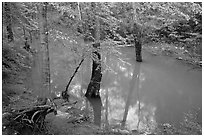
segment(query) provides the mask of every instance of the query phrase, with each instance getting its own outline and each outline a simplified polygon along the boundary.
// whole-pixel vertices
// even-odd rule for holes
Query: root
[[[4,129],[8,129],[13,130],[13,133],[19,134],[41,134],[44,130],[45,132],[45,121],[44,121],[47,114],[54,112],[55,112],[55,109],[52,107],[48,105],[44,105],[40,106],[34,106],[34,107],[30,109],[30,108],[18,110],[13,110],[15,111],[8,113],[10,114],[6,116],[8,117],[4,117],[9,121],[7,124],[3,125]],[[26,133],[25,132],[26,130]]]

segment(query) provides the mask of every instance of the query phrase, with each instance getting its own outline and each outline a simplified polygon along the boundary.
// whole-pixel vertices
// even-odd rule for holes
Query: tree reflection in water
[[[113,55],[108,58],[106,55],[106,70],[103,71],[103,75],[100,92],[103,105],[102,116],[102,124],[106,126],[106,128],[111,127],[120,128],[124,127],[130,130],[139,130],[143,132],[150,132],[159,127],[158,125],[162,123],[167,123],[174,122],[179,124],[180,120],[182,120],[182,114],[188,110],[193,105],[200,106],[201,95],[202,91],[200,87],[201,84],[200,79],[200,72],[187,72],[183,70],[187,69],[175,62],[167,65],[164,63],[168,58],[154,57],[146,53],[144,56],[144,61],[139,66],[132,58],[128,58],[124,57],[119,58]],[[88,75],[85,81],[91,78]],[[139,77],[136,76],[140,73]]]
[[[115,60],[113,56],[110,64],[106,63],[110,66],[112,71],[108,71],[104,73],[102,82],[103,88],[101,91],[102,100],[104,108],[103,115],[103,120],[106,127],[109,126],[117,128],[126,128],[130,130],[137,130],[142,131],[149,132],[155,129],[156,127],[155,113],[156,107],[147,105],[140,101],[139,92],[140,87],[141,89],[141,82],[145,80],[145,75],[141,71],[141,63],[135,63],[132,65],[128,62],[121,59],[116,59]],[[136,98],[134,98],[134,94],[136,94]],[[107,121],[108,118],[108,123]]]

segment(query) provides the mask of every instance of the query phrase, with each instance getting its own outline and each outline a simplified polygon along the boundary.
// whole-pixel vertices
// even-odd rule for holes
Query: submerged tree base
[[[101,98],[99,93],[100,85],[101,84],[97,83],[91,81],[88,86],[87,92],[86,92],[85,96],[90,103],[93,108],[94,112],[94,124],[100,127],[101,123],[101,109],[102,103]]]
[[[142,45],[140,41],[139,43],[139,41],[135,39],[134,42],[135,40],[135,46],[136,60],[138,62],[142,62],[142,57],[141,53]]]
[[[142,62],[142,60],[141,56],[137,56],[139,57],[136,57],[136,61],[138,62]]]

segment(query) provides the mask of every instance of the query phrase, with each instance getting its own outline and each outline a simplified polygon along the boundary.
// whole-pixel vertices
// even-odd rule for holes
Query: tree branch
[[[66,87],[65,92],[69,91],[68,90],[68,88],[71,82],[78,70],[84,60],[84,58],[83,58],[76,69],[69,81]]]
[[[78,70],[84,60],[84,57],[80,62],[78,66],[73,74],[70,79],[66,87],[65,91],[62,91],[62,95],[61,93],[62,98],[68,101],[69,101],[69,95],[67,94],[68,88],[71,82]],[[56,99],[58,99],[57,97]]]

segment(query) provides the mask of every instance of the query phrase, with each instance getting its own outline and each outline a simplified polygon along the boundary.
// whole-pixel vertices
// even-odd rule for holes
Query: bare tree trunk
[[[82,15],[80,6],[80,2],[78,2],[78,8],[79,16],[79,20],[82,21]]]
[[[106,97],[105,106],[105,127],[107,130],[109,125],[108,118],[108,104],[109,106],[108,97],[108,89],[107,87],[106,92],[105,99]]]
[[[31,44],[32,42],[32,31],[29,31],[30,41]]]
[[[68,89],[72,81],[72,80],[77,72],[79,68],[84,60],[84,55],[82,52],[82,59],[75,71],[68,83],[66,87],[65,91],[61,92],[63,93],[61,94],[63,99],[67,101],[69,101],[69,94],[67,93],[68,91]],[[79,20],[82,21],[81,13],[79,1],[78,3],[78,8],[79,16]],[[81,68],[81,79],[82,77],[82,72],[83,68]],[[81,94],[82,92],[82,81],[81,83]]]
[[[142,62],[142,57],[141,53],[142,47],[141,41],[142,40],[138,39],[138,37],[134,36],[135,49],[136,57],[136,61],[138,62]]]
[[[140,26],[139,20],[137,16],[137,10],[136,12],[137,3],[135,2],[132,3],[133,7],[133,12],[134,10],[133,19],[133,34],[135,46],[136,60],[138,62],[142,62],[142,58],[141,51],[142,47],[141,38],[142,33],[140,32],[142,32],[141,29],[141,24]]]
[[[98,50],[100,49],[100,24],[98,16],[96,16],[96,26],[95,39],[95,43],[93,45],[94,50],[93,54],[96,58],[97,56],[97,60],[93,60],[92,69],[92,74],[90,83],[89,83],[87,91],[85,95],[87,99],[88,99],[92,106],[94,111],[94,124],[100,127],[101,123],[101,110],[102,104],[100,95],[99,91],[100,89],[100,85],[102,77],[101,68],[101,56]],[[95,4],[93,1],[92,6],[94,13],[96,12],[96,2]]]
[[[7,35],[8,41],[10,42],[14,41],[14,38],[12,28],[12,21],[11,14],[10,3],[9,2],[5,2],[4,5],[5,16],[6,20],[5,18],[6,22],[7,26],[6,24]]]
[[[85,59],[82,59],[79,64],[75,70],[75,71],[71,77],[66,87],[65,91],[62,92],[62,98],[67,101],[69,102],[69,94],[67,92],[70,85],[75,75],[78,71],[78,69],[79,69],[81,65],[84,60]]]
[[[102,104],[100,94],[99,92],[100,88],[100,83],[102,78],[101,67],[101,63],[98,62],[93,60],[92,71],[91,81],[90,82],[88,86],[87,91],[85,95],[87,99],[88,99],[92,106],[94,111],[94,123],[99,126],[100,126],[101,122],[101,108]],[[98,57],[99,61],[101,58],[100,53],[99,53],[95,51],[93,54],[94,54]],[[100,43],[97,43],[93,45],[96,49],[97,48],[100,46]]]
[[[48,39],[48,35],[47,18],[47,2],[43,2],[41,6],[40,7],[39,26],[40,24],[40,38],[41,46],[40,50],[42,57],[42,77],[43,85],[41,93],[42,104],[46,104],[47,98],[50,94],[50,65],[49,52]]]
[[[24,41],[26,37],[25,27],[23,25],[23,29]]]

